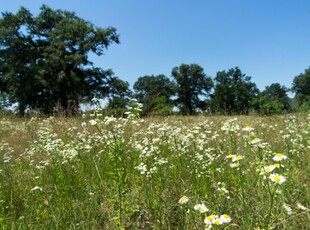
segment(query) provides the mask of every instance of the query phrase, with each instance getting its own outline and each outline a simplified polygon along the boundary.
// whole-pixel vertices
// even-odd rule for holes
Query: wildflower
[[[231,153],[229,153],[226,157],[227,159],[231,159],[235,157],[236,156]]]
[[[268,165],[270,166],[265,166],[263,169],[264,173],[269,173],[273,171],[276,167],[275,165]]]
[[[251,142],[250,140],[250,144],[255,145],[259,144],[260,141],[262,141],[258,138],[254,138]]]
[[[194,209],[199,211],[200,213],[204,213],[209,211],[209,209],[203,204],[196,204],[194,207]]]
[[[239,162],[234,163],[230,164],[230,167],[233,168],[238,168],[239,166]]]
[[[214,219],[213,219],[212,223],[216,225],[220,225],[223,224],[223,220],[217,217]]]
[[[238,155],[236,157],[235,155],[232,159],[232,162],[239,161],[244,158],[242,157],[244,156]]]
[[[274,182],[278,184],[282,184],[286,179],[287,178],[283,176],[278,174],[271,174],[269,178]]]
[[[223,223],[227,223],[231,222],[231,217],[229,215],[225,214],[224,214],[220,216],[220,220],[221,219]]]
[[[275,163],[274,165],[276,168],[280,168],[280,164],[279,163]]]
[[[36,186],[30,190],[33,191],[37,190],[42,191],[43,190],[42,187]]]
[[[284,160],[288,157],[287,156],[281,153],[276,153],[274,157],[273,156],[273,160],[278,162],[279,161]]]
[[[214,214],[208,216],[204,219],[204,223],[207,225],[212,225],[213,224],[213,220],[217,218],[218,218],[218,216]]]
[[[178,203],[182,205],[183,204],[187,203],[189,200],[190,199],[186,196],[182,196],[179,200]]]
[[[310,211],[310,209],[309,209],[306,207],[299,203],[297,203],[297,208],[304,211]]]
[[[229,193],[229,192],[225,187],[222,187],[217,189],[220,193],[221,192],[225,194]]]
[[[258,148],[263,149],[264,149],[270,145],[268,143],[260,142],[262,143],[258,143],[257,146]]]
[[[146,165],[142,162],[141,161],[140,165],[136,166],[135,169],[139,170],[141,175],[146,174],[147,174],[148,170]]]
[[[97,123],[97,121],[93,119],[92,119],[88,122],[93,126],[95,126]]]
[[[252,131],[255,129],[250,126],[246,126],[241,130],[245,131],[249,131],[247,132]]]
[[[290,206],[285,203],[281,206],[284,208],[288,215],[291,215],[292,214],[292,210]]]

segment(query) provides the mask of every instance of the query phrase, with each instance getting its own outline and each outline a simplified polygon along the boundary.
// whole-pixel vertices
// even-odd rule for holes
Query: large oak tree
[[[45,113],[51,113],[59,108],[65,110],[76,109],[83,99],[87,98],[108,96],[112,87],[111,82],[117,82],[110,79],[115,78],[112,71],[95,67],[89,59],[89,54],[102,55],[111,43],[119,43],[119,36],[114,27],[102,28],[98,28],[89,22],[77,17],[75,13],[61,10],[53,10],[47,6],[43,5],[40,12],[37,16],[33,16],[27,9],[22,7],[16,14],[5,12],[0,19],[0,91],[8,94],[10,99],[18,103],[18,110],[22,115],[26,109],[36,109]]]

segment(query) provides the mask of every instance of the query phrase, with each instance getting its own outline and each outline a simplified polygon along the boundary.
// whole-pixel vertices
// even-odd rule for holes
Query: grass
[[[308,229],[310,222],[310,189],[308,176],[310,172],[310,116],[302,114],[268,117],[238,116],[234,117],[213,116],[154,118],[140,119],[133,113],[128,114],[129,119],[118,119],[100,116],[97,112],[93,116],[82,118],[36,118],[30,119],[2,118],[0,122],[0,229],[202,229],[211,227],[215,229]]]

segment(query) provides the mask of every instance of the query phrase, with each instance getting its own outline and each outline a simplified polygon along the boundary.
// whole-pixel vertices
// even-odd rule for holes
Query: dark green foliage
[[[215,113],[216,112],[231,114],[247,114],[252,106],[252,103],[259,91],[256,86],[255,83],[251,82],[251,77],[244,75],[238,67],[229,69],[226,73],[226,71],[217,72],[215,79],[215,86],[211,101],[212,109]]]
[[[179,67],[175,67],[172,71],[172,75],[174,78],[176,83],[177,89],[176,91],[177,93],[176,103],[180,110],[181,114],[193,115],[199,109],[201,109],[202,101],[203,101],[199,96],[208,96],[211,89],[213,85],[213,81],[210,77],[206,76],[202,67],[196,64],[192,64],[188,65],[182,63]]]
[[[305,70],[305,72],[295,77],[293,81],[292,91],[295,93],[295,97],[298,107],[304,108],[309,108],[310,106],[310,66],[309,68]]]
[[[129,83],[127,82],[125,82],[117,78],[111,78],[109,84],[111,87],[110,97],[108,102],[107,109],[125,109],[127,106],[130,98],[132,94],[131,90],[129,88]]]
[[[119,43],[119,38],[115,28],[110,27],[105,29],[99,28],[95,28],[94,25],[76,16],[75,13],[61,10],[53,10],[43,4],[40,14],[35,17],[26,8],[21,8],[16,14],[8,13],[3,13],[0,22],[0,90],[7,93],[12,100],[18,102],[18,110],[22,115],[26,109],[35,109],[45,113],[49,114],[58,109],[69,110],[73,111],[77,109],[81,101],[86,98],[99,97],[104,97],[109,95],[110,91],[110,87],[109,83],[115,78],[110,70],[105,71],[92,65],[94,64],[87,58],[90,53],[98,55],[102,55],[104,50],[112,43]]]
[[[268,86],[266,87],[264,91],[263,90],[255,101],[256,108],[259,112],[260,113],[266,115],[279,114],[283,113],[288,112],[291,110],[290,99],[287,94],[288,90],[285,86],[281,86],[279,83],[275,83]]]
[[[173,103],[171,98],[175,93],[176,86],[173,82],[169,80],[169,78],[164,75],[160,75],[156,76],[150,75],[152,76],[147,76],[139,77],[135,83],[133,87],[135,92],[134,96],[136,97],[139,102],[143,104],[143,110],[144,114],[148,114],[152,113],[159,114],[166,114],[172,111]]]

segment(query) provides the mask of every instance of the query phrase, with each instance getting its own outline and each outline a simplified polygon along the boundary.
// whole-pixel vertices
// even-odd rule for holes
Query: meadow
[[[310,114],[295,114],[269,117],[247,116],[209,116],[153,118],[139,118],[139,108],[132,108],[127,114],[126,118],[103,117],[98,109],[92,114],[79,118],[50,117],[46,118],[35,117],[27,119],[4,117],[0,118],[0,229],[211,229],[310,229],[310,185],[309,181],[310,167]]]

